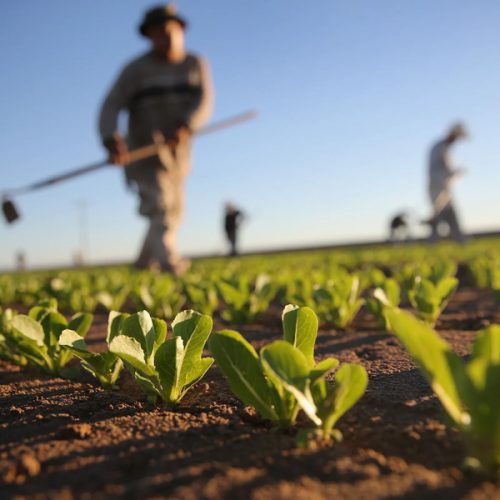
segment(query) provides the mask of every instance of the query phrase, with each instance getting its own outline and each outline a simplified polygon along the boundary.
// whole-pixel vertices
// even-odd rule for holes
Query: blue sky
[[[223,203],[232,199],[250,215],[242,231],[242,250],[386,237],[387,218],[405,208],[417,218],[429,214],[426,190],[426,159],[429,147],[457,118],[466,122],[472,136],[454,149],[455,163],[468,169],[468,174],[455,188],[455,198],[466,231],[500,228],[500,198],[497,193],[500,179],[500,2],[493,0],[461,1],[453,0],[317,0],[307,3],[294,0],[212,1],[177,1],[180,10],[191,22],[186,41],[189,49],[204,54],[211,64],[216,93],[214,121],[253,107],[261,113],[256,121],[196,141],[193,169],[187,185],[187,211],[179,237],[185,255],[226,251],[220,225]],[[122,65],[148,47],[135,29],[150,1],[27,0],[2,7],[0,105],[3,115],[0,125],[1,152],[0,190],[28,183],[102,158],[103,153],[95,128],[100,102]],[[136,214],[136,198],[126,191],[120,170],[114,168],[15,199],[23,218],[13,225],[0,224],[0,267],[12,267],[16,250],[25,249],[29,265],[67,264],[80,245],[79,218],[84,203],[88,258],[94,262],[134,259],[146,228],[146,221]]]

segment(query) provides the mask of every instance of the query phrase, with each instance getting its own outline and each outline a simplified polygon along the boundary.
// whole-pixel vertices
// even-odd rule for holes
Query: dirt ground
[[[347,332],[321,329],[316,349],[317,359],[330,355],[366,366],[370,379],[367,392],[357,405],[339,421],[339,427],[345,436],[342,442],[317,444],[306,450],[297,448],[294,434],[277,431],[234,398],[216,367],[212,367],[207,376],[185,399],[178,410],[170,411],[148,405],[126,376],[119,391],[106,392],[96,385],[90,376],[84,375],[76,382],[59,379],[0,362],[0,498],[95,499],[112,497],[135,498],[210,498],[301,499],[344,498],[368,499],[389,498],[444,498],[489,499],[500,498],[500,485],[468,475],[460,469],[464,451],[458,433],[444,426],[440,405],[396,339],[377,328],[368,313],[362,312]],[[500,311],[489,293],[462,288],[437,323],[437,328],[461,356],[468,354],[476,330],[491,323],[500,323]],[[280,308],[276,307],[256,324],[236,328],[257,347],[281,336]],[[88,338],[96,350],[103,348],[107,315],[98,315]],[[215,328],[229,327],[220,323]]]

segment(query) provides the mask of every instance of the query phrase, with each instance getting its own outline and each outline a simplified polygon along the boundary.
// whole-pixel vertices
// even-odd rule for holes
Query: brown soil
[[[390,335],[377,328],[368,313],[362,312],[348,331],[321,330],[317,343],[317,358],[334,355],[341,360],[361,363],[369,372],[370,380],[366,395],[338,424],[345,437],[341,443],[316,443],[307,450],[297,448],[294,434],[277,431],[244,406],[232,395],[216,367],[212,368],[207,377],[185,399],[178,410],[172,411],[148,405],[128,378],[122,378],[121,391],[105,392],[85,373],[76,381],[67,381],[0,363],[0,481],[2,498],[96,499],[114,496],[129,498],[291,498],[296,499],[327,498],[450,498],[485,499],[500,498],[500,485],[468,475],[460,469],[464,453],[459,434],[444,425],[440,405],[399,343]],[[489,293],[465,289],[459,291],[436,327],[461,355],[467,355],[476,330],[491,323],[500,323],[500,313]],[[281,335],[279,320],[280,307],[257,324],[238,328],[257,348]],[[102,349],[106,325],[105,315],[98,317],[88,337],[94,349]]]

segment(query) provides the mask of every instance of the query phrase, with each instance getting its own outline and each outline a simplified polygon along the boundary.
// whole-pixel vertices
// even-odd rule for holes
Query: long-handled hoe
[[[109,160],[107,159],[72,170],[28,185],[2,192],[0,195],[2,199],[2,211],[6,221],[10,224],[20,218],[16,205],[12,202],[12,197],[22,194],[28,193],[66,181],[75,177],[90,173],[110,165]],[[256,117],[257,113],[253,110],[224,119],[204,127],[197,132],[195,136],[200,136],[210,134],[250,120]],[[158,154],[159,148],[165,144],[164,138],[160,134],[154,138],[154,143],[129,152],[127,165],[132,163]]]

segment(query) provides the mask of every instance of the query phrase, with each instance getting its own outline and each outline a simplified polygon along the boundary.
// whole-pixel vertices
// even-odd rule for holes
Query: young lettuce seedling
[[[493,325],[479,332],[473,345],[471,355],[467,362],[463,361],[439,335],[428,325],[418,320],[408,312],[388,306],[384,311],[391,330],[404,345],[441,402],[445,410],[455,425],[462,433],[468,453],[466,464],[495,477],[500,478],[500,325]]]
[[[159,396],[167,407],[175,407],[191,387],[202,378],[213,363],[213,358],[201,358],[203,349],[212,329],[212,319],[208,316],[202,315],[190,309],[177,314],[172,324],[173,336],[167,339],[167,326],[164,321],[151,317],[147,311],[136,313],[124,319],[119,326],[118,332],[111,334],[109,349],[120,358],[153,403]]]
[[[364,269],[358,272],[361,284],[360,286],[363,291],[369,288],[375,288],[381,286],[385,282],[387,278],[383,271],[375,267]]]
[[[178,284],[169,276],[149,278],[149,281],[136,286],[131,296],[138,309],[143,308],[149,311],[155,316],[171,320],[175,315],[181,311],[186,299],[184,295],[180,290]]]
[[[92,315],[87,313],[79,313],[74,315],[69,322],[57,310],[57,303],[56,299],[49,299],[30,309],[29,315],[18,315],[13,318],[11,323],[14,334],[16,338],[18,351],[32,363],[49,373],[61,376],[72,376],[71,371],[65,368],[67,364],[74,355],[69,351],[61,348],[58,342],[63,330],[68,329],[74,330],[82,339],[86,334],[92,321]]]
[[[490,288],[500,288],[500,263],[497,255],[481,255],[476,257],[468,262],[468,271],[474,285],[479,288],[483,289]]]
[[[203,314],[212,315],[217,308],[219,300],[215,286],[208,282],[202,283],[187,283],[185,286],[185,292],[190,304]]]
[[[313,281],[309,275],[305,276],[297,277],[293,276],[285,276],[285,281],[281,293],[281,304],[284,305],[292,303],[301,306],[309,306],[314,304],[313,293]]]
[[[103,290],[99,291],[96,295],[96,299],[98,303],[102,305],[107,311],[117,311],[121,309],[127,299],[130,292],[130,286],[119,286],[109,290]]]
[[[264,418],[274,421],[281,427],[289,427],[294,424],[300,408],[320,430],[325,439],[339,435],[334,428],[336,421],[363,395],[367,381],[367,376],[364,368],[354,365],[343,365],[335,377],[335,385],[331,386],[325,379],[326,375],[339,364],[335,358],[328,358],[316,364],[314,360],[314,348],[318,327],[318,319],[310,308],[287,305],[282,316],[284,339],[273,342],[263,348],[258,356],[253,347],[237,332],[226,330],[214,334],[210,342],[210,349],[214,356],[218,366],[227,379],[232,390],[245,404],[253,406]]]
[[[410,303],[416,309],[418,317],[433,325],[452,297],[458,285],[458,280],[453,277],[446,277],[435,283],[423,278],[417,277],[413,288],[407,292]]]
[[[275,287],[271,282],[269,276],[260,273],[255,280],[253,286],[250,286],[249,280],[245,277],[234,277],[230,280],[222,280],[216,284],[224,305],[224,310],[221,315],[226,321],[234,323],[247,323],[253,321],[257,315],[266,310],[276,293]]]
[[[383,328],[387,329],[387,325],[385,317],[383,313],[384,304],[388,304],[395,307],[399,306],[401,293],[400,287],[397,281],[392,278],[385,278],[374,291],[372,297],[366,297],[366,304],[368,309],[374,316],[379,325]]]
[[[427,275],[424,276],[432,282],[432,283],[437,284],[446,278],[452,278],[456,276],[457,270],[457,264],[453,260],[447,259],[440,259],[429,264],[429,269]]]
[[[55,298],[62,309],[68,309],[74,312],[94,312],[98,300],[94,297],[95,293],[94,285],[89,282],[89,278],[82,275],[73,275],[71,279],[67,273],[58,273],[58,277],[52,277],[45,282],[41,287],[43,293],[43,297]]]
[[[4,311],[0,311],[0,358],[14,363],[20,366],[25,366],[28,362],[25,356],[20,353],[18,349],[18,339],[12,328],[12,319],[16,313],[11,309],[5,309]]]
[[[322,322],[330,322],[336,327],[343,329],[353,320],[362,305],[364,301],[360,296],[361,291],[359,278],[355,275],[350,275],[346,272],[345,274],[339,275],[338,279],[330,281],[324,286],[316,288],[313,293],[315,303],[315,307]]]
[[[75,356],[79,358],[83,368],[97,378],[101,384],[106,389],[112,389],[116,387],[116,383],[120,374],[123,364],[121,359],[114,353],[109,351],[109,338],[118,332],[122,321],[129,315],[123,314],[113,311],[109,313],[107,341],[108,343],[108,350],[102,353],[96,353],[89,351],[88,347],[84,339],[76,332],[70,329],[64,329],[59,339],[59,345],[68,350]]]

